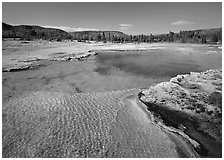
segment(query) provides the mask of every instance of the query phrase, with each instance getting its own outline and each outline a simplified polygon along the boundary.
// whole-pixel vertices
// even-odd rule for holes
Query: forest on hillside
[[[217,43],[217,42],[221,43],[222,41],[222,30],[223,29],[219,28],[217,29],[203,30],[183,31],[178,32],[180,33],[175,33],[170,31],[168,34],[164,34],[152,35],[153,34],[147,35],[142,34],[140,35],[130,35],[124,34],[118,35],[114,35],[107,31],[107,32],[100,31],[97,35],[93,35],[94,31],[84,32],[79,34],[75,34],[77,35],[72,38],[75,39],[79,41],[100,41],[105,42],[105,43],[109,41],[115,43],[148,43],[163,42],[167,42],[188,43],[203,43],[201,44],[208,43]]]
[[[2,23],[2,38],[19,38],[22,40],[32,40],[39,39],[52,41],[73,40],[77,40],[78,42],[93,41],[102,42],[107,43],[105,42],[120,43],[146,43],[165,42],[188,43],[203,43],[201,44],[208,43],[222,43],[222,28],[206,29],[186,31],[180,31],[179,33],[175,33],[171,31],[167,34],[163,34],[151,35],[153,34],[145,35],[144,34],[138,35],[129,35],[119,31],[91,31],[71,32],[69,33],[59,29],[50,28],[46,28],[38,26],[32,26],[26,25],[14,26]]]

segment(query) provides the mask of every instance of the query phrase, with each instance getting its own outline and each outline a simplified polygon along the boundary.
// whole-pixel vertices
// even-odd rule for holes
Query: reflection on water
[[[110,52],[99,53],[96,58],[98,66],[95,71],[101,74],[106,75],[110,74],[111,70],[118,69],[135,75],[154,78],[167,77],[173,77],[179,74],[185,74],[189,73],[193,71],[198,72],[203,71],[208,69],[212,69],[221,68],[221,54],[215,54],[211,55],[205,54],[183,54],[179,52],[171,51],[168,53],[163,50],[140,52],[133,52],[133,51],[118,53],[120,52],[114,53]]]

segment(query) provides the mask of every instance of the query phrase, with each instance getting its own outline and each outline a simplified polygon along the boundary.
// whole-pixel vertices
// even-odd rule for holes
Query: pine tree
[[[109,32],[108,37],[108,41],[112,41],[111,38],[111,34]]]
[[[30,35],[33,36],[37,36],[37,34],[35,30],[31,30]]]
[[[207,37],[203,36],[201,42],[203,44],[207,43],[206,38]]]
[[[150,34],[149,39],[150,43],[154,42],[154,38],[152,34]]]
[[[211,41],[214,42],[218,42],[218,38],[216,34],[213,34],[212,37]]]
[[[97,37],[97,41],[101,41],[101,36],[100,33]]]
[[[104,31],[101,38],[101,39],[105,44],[106,42],[106,37]]]

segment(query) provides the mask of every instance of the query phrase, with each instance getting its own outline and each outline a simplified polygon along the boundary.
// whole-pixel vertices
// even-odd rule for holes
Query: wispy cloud
[[[87,28],[75,28],[64,26],[44,26],[42,27],[49,28],[54,28],[63,30],[67,32],[71,32],[82,31],[87,31],[92,30],[97,31],[97,29]]]
[[[134,26],[131,24],[119,24],[119,27],[124,30],[127,29],[129,29]]]
[[[179,20],[178,21],[172,22],[171,25],[190,25],[195,23],[191,21]]]

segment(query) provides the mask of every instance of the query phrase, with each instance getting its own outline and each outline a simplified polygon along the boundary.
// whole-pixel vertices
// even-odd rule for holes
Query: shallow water
[[[168,50],[170,51],[160,50],[155,50],[151,51],[140,51],[133,52],[135,51],[121,52],[102,52],[97,55],[96,60],[99,66],[94,70],[101,74],[106,75],[110,74],[114,70],[118,69],[123,71],[129,73],[139,76],[155,78],[168,77],[173,77],[179,74],[186,74],[192,72],[192,71],[197,72],[203,71],[209,69],[216,69],[221,68],[222,64],[221,55],[219,52],[212,54],[194,53],[184,54],[180,52],[174,51]]]

